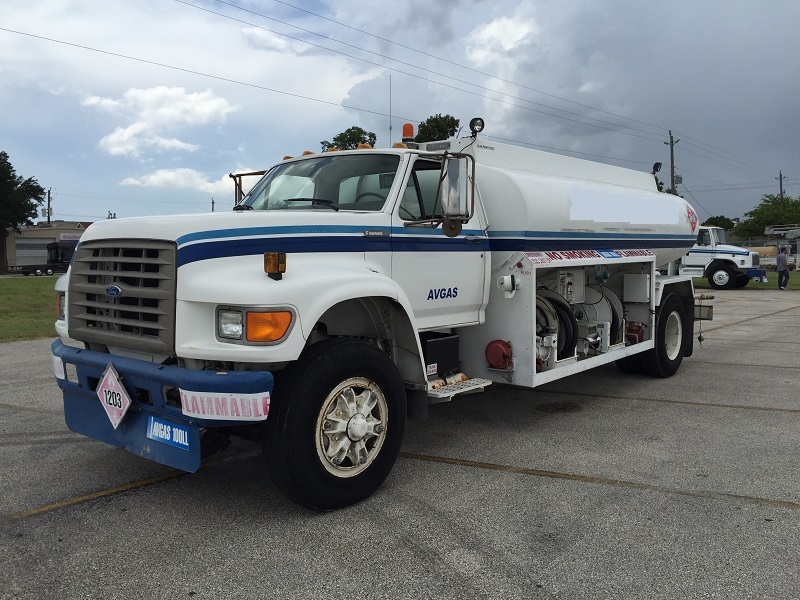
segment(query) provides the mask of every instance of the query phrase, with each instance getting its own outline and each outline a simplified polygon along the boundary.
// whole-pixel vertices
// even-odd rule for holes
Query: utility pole
[[[664,142],[664,144],[670,146],[670,160],[671,168],[670,172],[671,182],[670,184],[671,188],[671,193],[677,195],[676,185],[675,180],[675,172],[674,149],[674,145],[678,143],[680,140],[673,139],[673,135],[671,130],[669,130],[669,134],[670,142]]]
[[[48,188],[47,197],[47,225],[50,226],[51,224],[51,188]]]
[[[782,171],[779,171],[779,177],[777,178],[779,182],[780,196],[781,204],[784,200],[783,181],[787,177],[782,175]]]

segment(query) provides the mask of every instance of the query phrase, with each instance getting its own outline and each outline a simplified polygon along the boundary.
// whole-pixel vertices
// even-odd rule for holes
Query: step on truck
[[[699,226],[697,234],[697,239],[687,254],[681,259],[680,272],[689,275],[706,278],[712,288],[721,290],[745,287],[751,280],[756,281],[767,282],[767,274],[765,269],[760,267],[760,258],[758,252],[727,243],[726,233],[721,227]]]
[[[206,457],[237,435],[261,442],[276,486],[295,502],[323,511],[362,501],[379,488],[398,457],[408,416],[426,416],[430,404],[450,401],[500,382],[527,389],[613,362],[624,372],[671,377],[692,352],[695,317],[710,318],[710,306],[697,306],[690,276],[661,274],[658,267],[684,256],[696,238],[696,212],[683,198],[658,192],[650,174],[479,139],[482,120],[473,119],[469,138],[304,155],[275,164],[231,212],[108,220],[93,224],[83,235],[68,273],[57,281],[59,335],[52,347],[56,379],[63,392],[65,416],[69,429],[157,462],[194,473]]]

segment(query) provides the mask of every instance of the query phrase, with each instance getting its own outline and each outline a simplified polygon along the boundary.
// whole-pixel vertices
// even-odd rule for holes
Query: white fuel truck
[[[696,300],[689,276],[660,274],[659,267],[683,257],[696,239],[697,214],[681,197],[659,193],[649,174],[479,139],[482,121],[472,120],[472,137],[389,149],[364,149],[290,157],[271,168],[232,212],[110,220],[94,224],[84,233],[68,273],[56,283],[59,300],[58,334],[83,344],[53,342],[55,378],[63,392],[66,422],[72,430],[161,463],[194,472],[203,458],[237,435],[261,441],[276,485],[294,501],[324,511],[364,500],[383,483],[399,453],[407,415],[426,415],[427,407],[499,382],[530,388],[615,361],[622,371],[669,377],[692,352]]]
[[[751,280],[768,282],[766,270],[760,266],[760,257],[757,251],[732,245],[727,242],[726,233],[721,227],[699,226],[695,244],[681,260],[679,267],[681,273],[698,277],[706,277],[712,288],[721,290],[745,287]]]

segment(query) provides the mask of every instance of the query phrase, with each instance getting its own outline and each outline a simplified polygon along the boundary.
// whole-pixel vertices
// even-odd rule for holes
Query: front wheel
[[[680,366],[684,355],[684,328],[685,324],[683,304],[677,294],[670,294],[663,301],[658,311],[655,330],[655,347],[641,354],[641,358],[643,370],[651,376],[665,378],[674,375]]]
[[[727,266],[721,265],[712,269],[708,276],[709,283],[712,288],[720,290],[732,289],[736,284],[736,280],[737,274],[733,269]]]
[[[322,341],[307,348],[298,360],[284,371],[277,380],[266,428],[264,447],[273,479],[278,487],[294,501],[317,510],[333,510],[361,501],[378,489],[390,472],[400,451],[406,421],[406,401],[404,387],[394,363],[383,351],[363,341],[350,338],[336,338]]]

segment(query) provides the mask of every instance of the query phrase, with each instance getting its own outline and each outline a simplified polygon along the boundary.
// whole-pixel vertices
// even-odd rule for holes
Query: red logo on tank
[[[698,222],[698,217],[694,210],[689,206],[687,206],[687,218],[692,229],[693,234]]]

